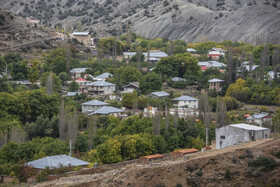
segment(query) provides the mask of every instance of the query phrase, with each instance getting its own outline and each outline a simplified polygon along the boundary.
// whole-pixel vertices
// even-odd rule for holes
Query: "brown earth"
[[[276,139],[269,139],[256,141],[244,144],[237,145],[218,150],[213,150],[205,152],[196,153],[179,159],[160,161],[147,164],[133,164],[120,168],[115,169],[99,170],[97,168],[87,169],[86,175],[79,175],[61,178],[57,180],[35,185],[36,187],[42,186],[46,187],[53,186],[122,186],[175,186],[180,183],[183,186],[267,186],[279,186],[280,182],[280,169],[279,164],[280,160],[276,158],[273,154],[280,151],[280,138]],[[250,169],[247,164],[248,160],[257,158],[260,156],[264,156],[272,158],[278,163],[278,167],[270,172],[261,171],[259,168],[255,170]],[[92,174],[89,174],[91,170]]]

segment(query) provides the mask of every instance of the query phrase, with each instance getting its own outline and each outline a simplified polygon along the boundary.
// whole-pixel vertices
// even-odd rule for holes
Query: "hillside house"
[[[75,97],[76,95],[80,95],[82,93],[80,92],[67,92],[67,95],[65,96],[70,97]]]
[[[215,68],[221,70],[219,71],[223,71],[223,69],[227,66],[223,63],[222,63],[215,61],[208,61],[204,62],[198,62],[198,64],[201,68],[202,72],[206,71],[208,68]]]
[[[187,48],[187,52],[192,53],[196,53],[197,51],[195,49],[191,48]]]
[[[188,81],[186,79],[178,77],[174,77],[170,80],[172,80],[172,82],[179,82]]]
[[[246,118],[247,123],[254,124],[256,124],[262,127],[264,123],[272,123],[272,116],[268,113],[257,113],[253,115]]]
[[[172,100],[175,101],[178,103],[177,106],[182,108],[197,109],[198,109],[198,99],[188,96],[183,96],[179,97]]]
[[[71,70],[70,69],[71,79],[74,80],[80,78],[84,79],[85,77],[86,79],[87,74],[86,72],[87,68],[75,68]]]
[[[73,38],[77,39],[77,41],[85,45],[86,46],[91,46],[92,42],[90,33],[88,32],[74,32],[72,35]]]
[[[208,81],[209,83],[209,88],[210,90],[215,89],[217,91],[221,91],[222,89],[222,85],[224,82],[224,80],[220,80],[220,79],[215,78],[213,79],[212,79]]]
[[[198,115],[198,111],[197,109],[187,108],[171,108],[170,111],[170,115],[171,115],[175,116],[176,114],[179,118],[183,118],[192,116],[196,116]]]
[[[81,104],[82,108],[82,113],[90,113],[94,112],[103,107],[108,105],[110,104],[97,100],[92,100]]]
[[[152,63],[157,63],[160,59],[164,57],[168,57],[168,55],[166,53],[159,50],[150,50],[148,54],[148,52],[143,53],[145,57],[145,61],[148,61],[148,57],[149,57],[149,61]]]
[[[211,59],[218,59],[222,56],[225,57],[226,50],[224,50],[220,48],[213,48],[208,51],[208,55],[206,56],[211,57],[213,58]]]
[[[264,139],[269,137],[270,133],[270,129],[252,125],[242,123],[240,124],[234,124],[219,128],[216,128],[216,149],[220,149],[226,147],[242,143],[246,143],[246,142]]]
[[[137,54],[137,52],[123,52],[123,58],[128,62],[129,62],[131,58]]]
[[[145,117],[149,117],[153,116],[158,113],[158,108],[150,106],[146,107],[148,108],[144,108],[144,115]]]
[[[88,94],[95,95],[109,95],[113,94],[116,90],[116,86],[115,84],[104,81],[97,81],[93,82],[86,84],[86,91]]]
[[[123,86],[124,91],[126,91],[132,93],[133,91],[138,89],[139,87],[139,82],[131,82],[127,85]]]
[[[152,98],[165,98],[169,96],[170,94],[166,92],[162,91],[158,91],[160,92],[151,92],[151,94],[150,94]]]
[[[89,116],[92,115],[112,115],[118,117],[116,116],[121,116],[121,115],[124,111],[120,109],[114,107],[108,106],[104,106],[100,108],[94,112],[89,114]]]

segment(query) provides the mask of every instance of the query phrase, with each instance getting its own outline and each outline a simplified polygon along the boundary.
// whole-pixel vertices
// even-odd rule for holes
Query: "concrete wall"
[[[198,101],[178,101],[178,107],[184,107],[188,108],[197,109],[198,107]]]
[[[102,107],[104,106],[102,105],[96,106],[86,105],[82,105],[82,113],[87,113],[88,110],[92,110],[93,112],[97,110]]]
[[[222,127],[218,129],[216,129],[216,149],[220,149],[225,147],[230,146],[237,144],[248,142],[253,140],[252,137],[252,133],[255,133],[254,139],[257,140],[264,139],[269,137],[270,131],[269,129],[265,130],[262,130],[251,132],[248,130],[227,126],[226,127]],[[222,136],[224,136],[224,139],[222,139]]]

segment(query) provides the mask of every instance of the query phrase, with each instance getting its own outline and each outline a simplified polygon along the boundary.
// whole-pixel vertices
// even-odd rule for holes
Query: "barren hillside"
[[[224,40],[245,41],[252,43],[262,43],[266,42],[273,43],[280,43],[280,0],[186,0],[94,0],[63,0],[59,1],[55,0],[25,0],[21,1],[7,0],[0,0],[0,5],[4,8],[24,17],[32,17],[41,21],[42,24],[49,25],[53,27],[64,27],[71,31],[77,29],[80,21],[84,30],[91,30],[99,36],[103,36],[118,35],[125,32],[127,23],[131,23],[135,32],[142,35],[150,38],[161,37],[167,37],[171,39],[181,39],[190,42],[209,40],[220,41]]]
[[[270,186],[274,186],[280,183],[280,139],[275,140],[263,140],[234,146],[219,150],[214,150],[206,152],[194,154],[187,158],[150,163],[151,164],[139,164],[129,165],[125,167],[102,172],[102,171],[94,169],[89,169],[80,173],[87,173],[87,175],[79,175],[78,172],[76,176],[61,178],[59,180],[43,183],[35,186],[82,186],[154,186],[174,186],[178,184],[185,186]],[[93,174],[88,174],[91,170]]]

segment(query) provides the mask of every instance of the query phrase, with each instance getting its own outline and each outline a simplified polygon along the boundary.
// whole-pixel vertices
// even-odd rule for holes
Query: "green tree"
[[[79,86],[77,82],[73,81],[69,84],[69,91],[72,92],[78,91]]]
[[[40,71],[39,70],[39,66],[41,62],[40,61],[36,59],[33,59],[28,62],[31,64],[31,65],[29,77],[30,82],[33,84],[39,79],[39,75]]]
[[[136,69],[138,68],[130,67],[125,67],[123,66],[117,69],[113,81],[121,86],[126,85],[130,82],[139,82],[141,80],[142,74]]]
[[[66,49],[62,48],[59,48],[51,50],[50,54],[47,55],[44,60],[45,62],[43,68],[45,72],[49,71],[49,72],[51,71],[57,74],[57,75],[61,72],[66,72],[66,63],[67,59],[66,58]]]
[[[153,72],[148,74],[144,76],[143,76],[142,80],[140,82],[139,88],[143,94],[147,94],[154,91],[158,91],[162,89],[162,82],[161,77],[157,74]]]
[[[246,85],[246,81],[240,78],[237,81],[229,86],[226,93],[226,96],[230,96],[235,98],[240,101],[246,102],[250,99],[251,95],[251,91],[250,88],[245,86]]]
[[[61,81],[56,74],[53,74],[53,90],[57,92],[58,91],[61,89]],[[51,72],[45,72],[47,73],[43,73],[41,77],[41,84],[42,86],[46,87],[48,78]]]
[[[29,78],[29,75],[30,67],[27,66],[28,62],[27,60],[22,60],[24,61],[14,62],[10,63],[9,65],[10,73],[14,80],[25,80]]]

